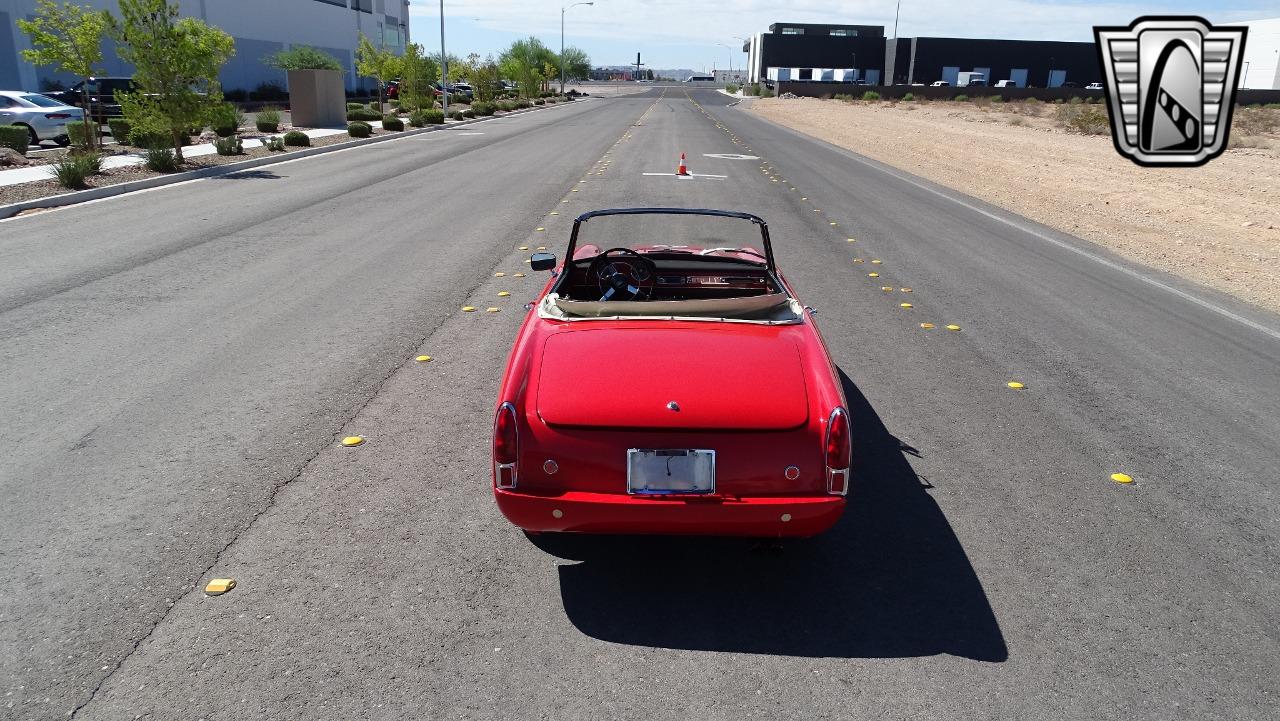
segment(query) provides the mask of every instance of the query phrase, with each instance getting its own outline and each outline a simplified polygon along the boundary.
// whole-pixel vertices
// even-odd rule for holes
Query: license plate
[[[629,449],[628,454],[628,494],[709,494],[715,492],[715,450],[680,449]]]

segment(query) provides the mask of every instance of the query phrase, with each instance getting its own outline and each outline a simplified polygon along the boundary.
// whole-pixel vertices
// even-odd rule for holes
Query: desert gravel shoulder
[[[1280,138],[1270,135],[1249,139],[1259,147],[1229,149],[1221,157],[1200,168],[1143,168],[1118,155],[1108,135],[1075,135],[1056,126],[1053,104],[1031,109],[1020,103],[978,105],[952,102],[850,102],[802,98],[754,100],[749,110],[772,121],[976,197],[1043,224],[1101,245],[1123,256],[1204,284],[1280,313]]]

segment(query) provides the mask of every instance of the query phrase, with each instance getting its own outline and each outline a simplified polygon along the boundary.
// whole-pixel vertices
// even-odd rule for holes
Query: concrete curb
[[[188,181],[221,176],[327,153],[463,127],[495,119],[572,106],[583,101],[579,100],[512,111],[505,114],[452,122],[448,124],[408,130],[383,136],[352,140],[321,147],[310,148],[212,167],[161,176],[24,201],[0,207],[0,220],[8,219],[26,210],[58,208]]]

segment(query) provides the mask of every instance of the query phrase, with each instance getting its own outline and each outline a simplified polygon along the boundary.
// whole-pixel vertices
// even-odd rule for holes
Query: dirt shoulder
[[[1142,168],[1117,154],[1108,135],[1083,135],[1065,130],[1058,119],[1058,105],[1011,103],[977,105],[965,102],[852,102],[812,99],[756,99],[748,110],[778,123],[960,191],[1107,248],[1119,254],[1215,288],[1280,313],[1280,110],[1252,109],[1235,120],[1232,143],[1254,147],[1235,147],[1201,168]]]

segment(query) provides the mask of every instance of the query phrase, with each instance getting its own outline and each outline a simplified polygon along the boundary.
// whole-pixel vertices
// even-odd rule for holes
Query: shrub
[[[999,104],[1005,103],[1003,97],[999,95],[995,96],[991,96],[988,100],[992,103]]]
[[[966,102],[970,99],[968,95],[964,94],[959,94],[954,96],[953,100],[957,102]]]
[[[914,93],[908,92],[903,95],[901,99],[907,102],[911,102],[915,100]]]
[[[310,137],[304,133],[296,130],[286,133],[283,137],[283,141],[286,146],[302,147],[306,147],[310,146]]]
[[[1069,131],[1089,135],[1099,135],[1108,133],[1110,128],[1108,114],[1094,107],[1081,105],[1075,106],[1065,104],[1057,109],[1057,120]]]
[[[881,100],[881,96],[878,92],[874,91],[865,91],[863,94],[861,99],[864,101],[877,101]]]
[[[410,114],[409,119],[409,123],[412,127],[419,128],[424,127],[426,124],[425,116],[421,110],[417,110]]]
[[[516,107],[514,103],[508,100],[504,100],[496,102],[496,108],[498,111],[507,112],[513,111]]]
[[[728,93],[735,94],[739,91],[740,87],[739,85],[732,83],[726,84],[726,90]]]
[[[400,132],[404,130],[404,122],[394,115],[385,115],[382,120],[382,126],[384,130]]]
[[[449,118],[455,120],[463,120],[464,116],[463,112],[458,110],[451,110],[448,115]]]
[[[283,70],[331,70],[342,71],[343,67],[340,61],[332,55],[318,49],[303,45],[295,45],[287,50],[283,50],[262,59],[263,64]]]
[[[77,147],[88,147],[90,137],[95,133],[100,132],[97,124],[91,121],[74,121],[66,124],[71,144]]]
[[[1078,96],[1074,96],[1069,100],[1069,104],[1076,105],[1082,104],[1084,102],[1082,98]]]
[[[471,106],[470,111],[476,115],[482,117],[491,116],[495,113],[496,106],[494,103],[488,102],[476,102]]]
[[[279,109],[270,106],[258,111],[256,119],[256,126],[259,132],[274,133],[278,131],[281,120],[281,114]]]
[[[380,118],[382,114],[382,105],[380,101],[375,99],[368,102],[367,108],[369,111],[377,113]]]
[[[370,137],[373,129],[371,125],[362,121],[350,122],[347,129],[349,136],[356,138],[365,138]]]
[[[98,175],[102,174],[105,154],[95,151],[84,151],[82,152],[74,152],[71,154],[82,162],[89,175]]]
[[[760,93],[760,97],[765,98],[771,98],[775,95],[773,90],[767,87],[762,87]]]
[[[558,96],[553,96],[545,99],[546,103],[550,104],[554,104],[561,101],[561,98]]]
[[[443,124],[445,120],[444,111],[437,109],[428,110],[422,111],[423,116],[427,124]]]
[[[61,186],[71,189],[82,189],[87,187],[85,180],[90,173],[90,169],[85,160],[85,156],[75,155],[66,155],[53,162],[50,166],[50,172]]]
[[[361,109],[365,106],[359,103],[349,102],[345,104],[347,112]]]
[[[216,107],[211,113],[210,119],[213,130],[220,138],[226,138],[235,134],[243,123],[245,119],[242,113],[232,103],[225,103]]]
[[[533,101],[534,106],[538,106],[545,105],[546,101],[546,100],[542,98],[538,98]]]
[[[476,112],[469,108],[462,112],[464,118],[471,119],[476,117]]]
[[[30,135],[28,129],[22,126],[8,125],[2,125],[0,128],[0,147],[7,147],[12,149],[24,156],[29,146]]]
[[[217,154],[223,156],[231,156],[238,155],[243,153],[242,140],[234,135],[216,138],[213,143]]]
[[[1040,99],[1033,97],[1029,97],[1024,100],[1024,103],[1031,105],[1037,105],[1041,103]]]
[[[149,132],[144,129],[136,127],[131,127],[128,134],[128,144],[132,146],[145,149],[165,147],[170,147],[172,144],[172,138],[167,135],[157,132]]]
[[[348,121],[377,121],[383,119],[383,114],[361,107],[359,109],[348,111],[346,117]]]
[[[124,143],[128,141],[131,126],[129,122],[123,118],[113,118],[108,120],[108,124],[111,136],[119,143]]]
[[[1019,126],[1024,126],[1028,125],[1027,121],[1022,117],[1016,115],[1011,117],[1008,121],[1010,125]]]
[[[286,149],[283,139],[277,136],[273,136],[265,139],[262,143],[269,151],[280,152]]]
[[[833,95],[830,99],[847,102],[852,101],[853,97],[848,94],[844,94],[838,93]]]
[[[173,149],[168,147],[150,147],[146,153],[145,166],[154,171],[166,173],[178,171],[178,166],[175,154]]]

